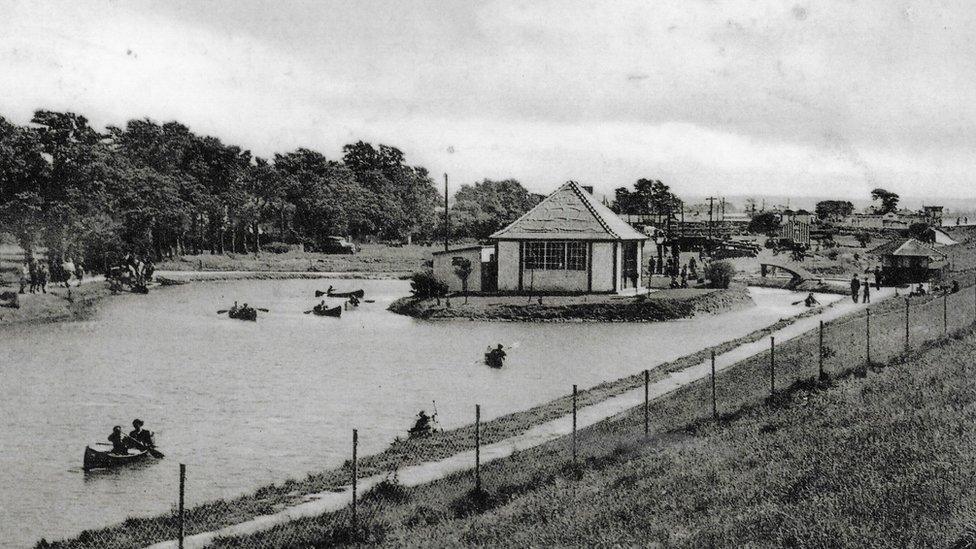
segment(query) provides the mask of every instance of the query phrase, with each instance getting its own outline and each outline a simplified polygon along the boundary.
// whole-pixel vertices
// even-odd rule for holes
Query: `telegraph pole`
[[[714,212],[714,202],[717,198],[711,196],[706,199],[709,203],[709,212],[708,231],[708,235],[710,241],[712,237],[713,216]]]
[[[444,236],[444,248],[445,252],[449,250],[449,244],[450,226],[449,222],[448,199],[448,174],[444,173],[444,188],[445,192],[444,205],[445,209],[444,216],[445,221]]]

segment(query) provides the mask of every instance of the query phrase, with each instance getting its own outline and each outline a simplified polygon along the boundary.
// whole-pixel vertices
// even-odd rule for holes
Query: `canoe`
[[[315,306],[312,311],[315,315],[319,316],[340,317],[342,312],[342,307],[340,306],[329,308],[322,309],[317,306]]]
[[[132,454],[123,455],[113,454],[109,452],[103,452],[94,450],[86,445],[83,461],[83,469],[86,471],[96,469],[118,467],[142,461],[150,456],[147,450]]]
[[[363,289],[361,289],[349,292],[336,292],[331,290],[325,292],[319,291],[315,291],[315,297],[320,297],[324,295],[330,297],[340,298],[344,298],[355,297],[361,299],[364,297],[365,293]]]
[[[227,313],[230,318],[248,321],[256,321],[257,315],[256,309],[250,309],[246,310],[240,309],[235,310],[231,310]]]
[[[184,280],[178,280],[157,276],[156,280],[159,284],[164,286],[183,285],[188,283],[190,281]]]

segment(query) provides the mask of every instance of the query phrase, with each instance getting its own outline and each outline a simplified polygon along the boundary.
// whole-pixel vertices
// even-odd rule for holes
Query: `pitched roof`
[[[571,181],[562,185],[532,209],[511,224],[491,235],[491,239],[512,240],[535,239],[558,240],[640,240],[649,238],[633,228],[576,183]]]
[[[877,255],[911,256],[918,257],[927,257],[935,259],[942,259],[945,255],[933,249],[930,245],[913,238],[906,239],[898,239],[882,245],[872,250],[871,253]]]

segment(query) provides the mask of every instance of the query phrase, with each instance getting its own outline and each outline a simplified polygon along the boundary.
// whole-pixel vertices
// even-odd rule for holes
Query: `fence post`
[[[576,466],[577,460],[577,433],[576,435],[577,427],[577,385],[574,384],[572,390],[572,458],[574,467]]]
[[[866,363],[869,364],[871,363],[870,331],[870,308],[866,308]]]
[[[711,384],[712,414],[714,420],[718,418],[717,410],[716,393],[716,357],[714,349],[711,353]]]
[[[910,316],[909,318],[910,311],[910,299],[906,297],[905,302],[905,352],[907,353],[910,348],[909,330],[910,324]]]
[[[823,320],[820,320],[819,325],[819,334],[818,357],[818,379],[823,381],[824,377],[824,324]]]
[[[646,438],[649,434],[649,370],[645,369],[644,372],[644,434]]]
[[[943,295],[943,329],[944,335],[947,335],[947,301],[948,295],[947,293]]]
[[[480,460],[480,405],[476,404],[475,443],[475,479],[476,483],[475,490],[480,493],[481,489]]]
[[[358,539],[357,500],[357,487],[358,465],[357,448],[358,450],[358,430],[353,428],[352,462],[352,529],[356,538]]]
[[[770,337],[770,366],[771,396],[775,396],[775,337]]]
[[[185,488],[186,468],[185,464],[180,463],[179,466],[179,497],[178,506],[179,524],[178,547],[180,549],[184,549],[185,533]]]

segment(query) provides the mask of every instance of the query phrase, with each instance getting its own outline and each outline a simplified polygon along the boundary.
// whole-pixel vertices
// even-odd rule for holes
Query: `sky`
[[[60,2],[0,0],[0,116],[25,124],[36,109],[70,110],[87,116],[95,126],[120,125],[133,118],[183,122],[197,133],[213,135],[265,157],[306,146],[338,159],[343,145],[360,139],[395,146],[439,178],[447,172],[453,184],[514,177],[534,192],[547,193],[569,178],[607,193],[640,178],[660,179],[684,196],[765,194],[865,198],[874,186],[925,199],[973,197],[972,176],[976,171],[976,12],[967,1],[854,0],[789,2],[753,0],[463,2],[459,1],[332,1]]]

